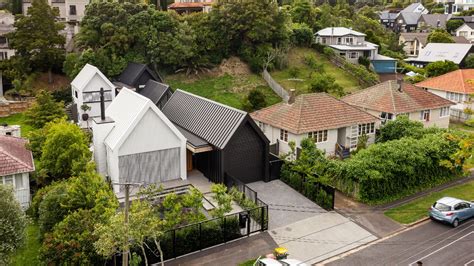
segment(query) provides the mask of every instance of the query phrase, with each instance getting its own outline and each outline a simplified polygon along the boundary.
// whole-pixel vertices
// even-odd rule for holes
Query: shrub
[[[55,225],[64,219],[68,212],[68,210],[62,208],[61,204],[67,196],[67,184],[64,182],[60,182],[50,186],[52,187],[49,190],[43,197],[43,198],[39,204],[38,213],[38,222],[41,234],[43,235],[44,233],[51,232],[54,226]]]
[[[303,23],[294,23],[292,24],[291,41],[293,45],[306,47],[310,46],[313,40],[313,31],[307,24]]]
[[[244,106],[246,110],[247,111],[251,112],[252,111],[258,110],[266,106],[266,103],[265,96],[261,90],[255,88],[250,91],[249,92],[245,100],[245,102]]]
[[[328,47],[324,47],[323,50],[323,54],[329,57],[335,56],[335,54],[334,50]]]
[[[434,77],[439,76],[444,74],[458,69],[459,67],[454,62],[450,61],[438,61],[430,63],[425,67],[425,68],[427,76],[430,77]]]
[[[365,66],[368,70],[370,66],[370,60],[366,57],[360,56],[358,59],[358,63],[361,65]]]

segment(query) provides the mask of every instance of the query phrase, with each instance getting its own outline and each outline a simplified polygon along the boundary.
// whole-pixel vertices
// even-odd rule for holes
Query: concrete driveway
[[[335,212],[330,212],[326,211],[278,179],[268,183],[258,182],[248,184],[248,186],[257,192],[259,198],[269,205],[269,233],[278,245],[287,248],[290,254],[290,258],[297,259],[309,264],[315,263],[357,247],[366,243],[378,239],[369,232],[347,218]]]

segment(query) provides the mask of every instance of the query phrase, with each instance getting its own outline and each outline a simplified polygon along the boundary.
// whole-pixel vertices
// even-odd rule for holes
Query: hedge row
[[[372,145],[358,153],[350,159],[340,163],[340,166],[334,175],[334,183],[339,190],[360,200],[365,202],[378,203],[392,200],[424,188],[431,187],[444,182],[457,176],[461,173],[462,169],[453,169],[446,166],[442,161],[451,161],[450,156],[458,149],[458,143],[450,139],[442,133],[425,135],[422,139],[405,138]]]

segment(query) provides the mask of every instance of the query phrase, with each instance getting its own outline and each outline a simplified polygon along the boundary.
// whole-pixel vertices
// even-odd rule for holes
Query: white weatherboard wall
[[[449,126],[450,118],[448,114],[448,116],[440,117],[440,115],[441,109],[437,108],[439,109],[431,109],[430,112],[430,121],[424,121],[420,119],[421,117],[421,111],[418,111],[412,112],[408,114],[408,118],[413,121],[423,122],[424,127],[428,127],[435,126],[441,128],[448,128]],[[382,112],[373,110],[365,109],[363,110],[375,116],[380,117]],[[395,115],[392,119],[396,119],[397,115]]]

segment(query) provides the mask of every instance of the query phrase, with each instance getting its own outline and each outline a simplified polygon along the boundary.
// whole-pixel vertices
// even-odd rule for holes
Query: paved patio
[[[268,183],[258,182],[248,184],[249,187],[257,191],[259,198],[269,205],[269,233],[278,245],[285,247],[289,250],[290,258],[297,259],[309,264],[316,263],[323,260],[377,239],[378,238],[347,218],[333,211],[329,212],[323,209],[278,179]]]

